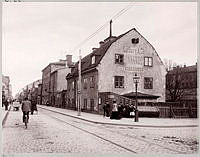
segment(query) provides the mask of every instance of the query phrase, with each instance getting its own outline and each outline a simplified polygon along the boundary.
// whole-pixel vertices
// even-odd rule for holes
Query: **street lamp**
[[[133,76],[133,81],[135,84],[136,96],[136,100],[135,113],[135,122],[138,122],[139,120],[139,114],[138,110],[137,106],[138,108],[137,94],[137,89],[140,77],[136,75],[138,74],[136,72],[134,78]]]

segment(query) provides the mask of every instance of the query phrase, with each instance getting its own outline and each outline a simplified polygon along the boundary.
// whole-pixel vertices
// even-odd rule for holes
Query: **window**
[[[91,64],[95,64],[95,56],[92,56],[91,63]]]
[[[90,88],[94,88],[95,84],[94,76],[91,76],[90,79]]]
[[[153,65],[153,58],[151,57],[144,57],[144,66],[148,66],[152,67]]]
[[[84,99],[84,106],[83,106],[86,111],[87,109],[87,99]]]
[[[132,40],[132,44],[138,44],[139,42],[139,38],[133,38]]]
[[[84,78],[83,81],[83,88],[86,89],[87,89],[87,78]]]
[[[90,99],[90,110],[93,111],[94,111],[94,99]]]
[[[153,78],[151,77],[145,77],[144,80],[144,89],[153,89]]]
[[[124,63],[124,55],[122,54],[115,54],[115,63],[122,64]]]
[[[115,76],[114,83],[115,88],[124,88],[124,76]]]
[[[72,90],[74,90],[74,80],[72,83]]]

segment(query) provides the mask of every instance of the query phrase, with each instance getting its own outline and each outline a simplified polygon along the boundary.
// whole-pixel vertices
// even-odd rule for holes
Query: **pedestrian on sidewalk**
[[[9,103],[7,99],[6,99],[4,103],[5,107],[5,110],[8,110]]]
[[[106,104],[104,104],[103,107],[103,113],[104,111],[103,116],[104,118],[106,115]]]
[[[123,115],[123,106],[121,102],[118,106],[118,118],[121,119]]]
[[[106,101],[106,117],[109,117],[110,115],[110,106],[109,101]]]
[[[34,110],[37,111],[37,102],[34,98],[31,102],[31,113],[33,116]]]
[[[118,106],[115,99],[114,98],[113,103],[112,112],[110,118],[111,119],[119,119],[118,112]]]
[[[29,120],[29,113],[31,110],[31,101],[29,101],[27,97],[26,97],[24,101],[22,103],[21,109],[23,113],[23,123],[25,120],[25,115],[27,115],[27,119]]]
[[[130,110],[130,118],[133,118],[135,115],[135,108],[132,103],[129,108],[130,108],[129,112]]]

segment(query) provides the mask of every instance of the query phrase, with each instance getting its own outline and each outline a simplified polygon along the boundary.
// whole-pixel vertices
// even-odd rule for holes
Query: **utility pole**
[[[79,74],[79,78],[78,91],[78,116],[82,115],[81,114],[81,85],[82,87],[81,82],[81,50],[79,50],[79,69],[78,67],[79,71],[78,69]]]

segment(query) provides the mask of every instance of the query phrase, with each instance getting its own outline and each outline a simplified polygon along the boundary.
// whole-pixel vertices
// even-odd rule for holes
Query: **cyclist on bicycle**
[[[31,110],[31,102],[27,99],[29,98],[25,98],[25,99],[22,103],[22,107],[21,107],[23,114],[23,122],[25,122],[25,115],[27,115],[27,119],[29,120],[29,113]]]

